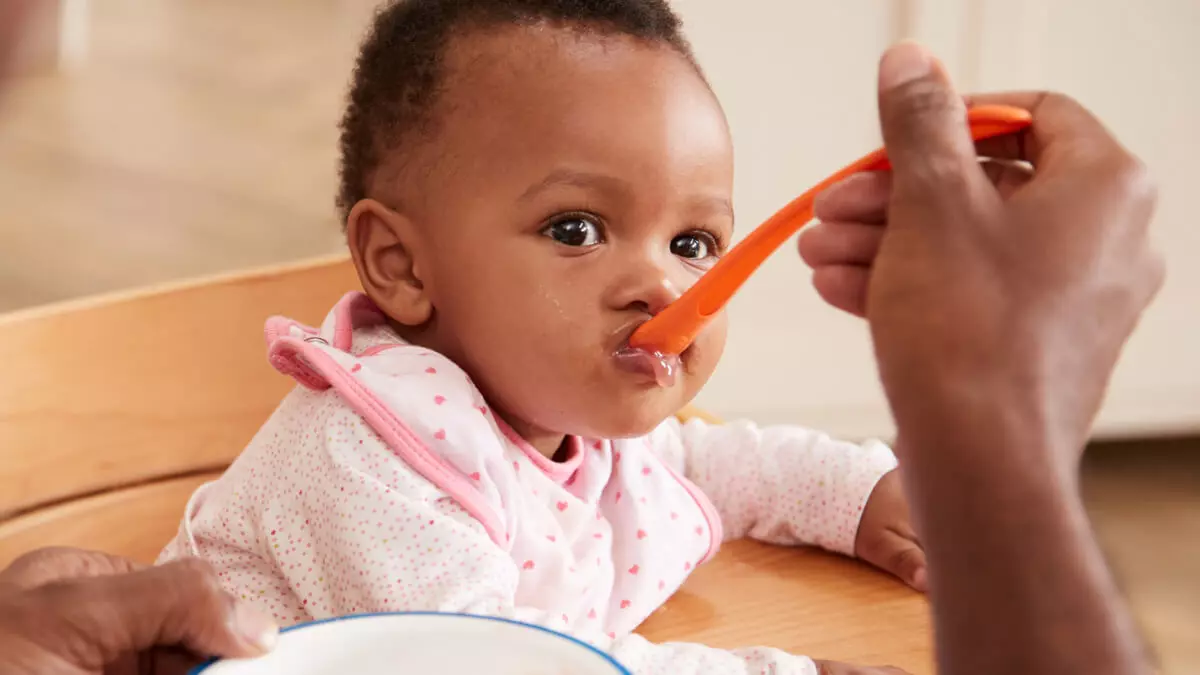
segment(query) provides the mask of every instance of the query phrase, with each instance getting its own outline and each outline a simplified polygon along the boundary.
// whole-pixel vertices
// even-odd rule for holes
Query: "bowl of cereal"
[[[193,675],[325,675],[333,673],[354,673],[358,675],[474,675],[485,673],[492,675],[631,675],[627,670],[605,653],[577,639],[548,629],[501,618],[439,613],[388,613],[347,616],[297,625],[282,631],[274,650],[261,658],[216,660],[192,670]]]

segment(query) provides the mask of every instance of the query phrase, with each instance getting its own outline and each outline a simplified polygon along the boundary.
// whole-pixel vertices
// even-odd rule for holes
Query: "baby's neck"
[[[509,426],[538,452],[551,461],[557,461],[566,455],[567,437],[563,434],[538,429],[529,424],[506,415],[499,411],[495,411]]]
[[[555,461],[557,456],[566,454],[566,435],[541,429],[501,410],[493,406],[492,411],[537,451],[551,461]],[[426,327],[410,327],[389,319],[389,325],[396,334],[407,343],[430,349],[458,362],[440,343],[436,336],[430,334]]]

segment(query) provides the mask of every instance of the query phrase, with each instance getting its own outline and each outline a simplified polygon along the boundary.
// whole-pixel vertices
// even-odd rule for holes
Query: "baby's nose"
[[[659,313],[680,296],[682,292],[663,270],[658,270],[644,274],[631,290],[624,308],[645,312],[653,316]]]
[[[664,277],[658,284],[654,285],[648,295],[647,303],[649,314],[656,315],[681,296],[681,292],[668,278]]]

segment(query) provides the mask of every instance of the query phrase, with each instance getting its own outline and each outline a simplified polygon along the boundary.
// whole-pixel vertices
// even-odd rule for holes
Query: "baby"
[[[769,649],[726,651],[688,644],[654,645],[632,633],[727,539],[748,537],[784,545],[814,545],[874,562],[919,588],[924,585],[923,556],[910,527],[891,451],[880,443],[848,444],[799,428],[675,421],[674,416],[710,377],[723,348],[724,324],[715,321],[684,354],[677,382],[664,386],[644,364],[613,358],[636,328],[676,298],[718,260],[732,239],[732,146],[726,120],[665,0],[402,0],[380,11],[359,55],[342,127],[340,197],[348,243],[365,292],[346,296],[317,330],[279,317],[267,323],[270,362],[303,385],[290,394],[223,477],[197,491],[163,560],[194,555],[213,563],[227,587],[287,623],[353,613],[426,609],[503,616],[548,626],[602,646],[636,673],[816,673],[814,661]]]

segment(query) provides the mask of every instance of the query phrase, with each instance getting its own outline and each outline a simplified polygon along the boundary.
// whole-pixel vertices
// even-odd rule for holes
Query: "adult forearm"
[[[982,421],[989,416],[946,412],[936,433],[902,435],[900,442],[907,491],[912,501],[914,520],[927,553],[940,671],[944,675],[968,674],[1125,675],[1150,671],[1143,646],[1096,542],[1079,497],[1076,472],[1057,466],[1053,459],[1068,454],[1037,446],[1047,440],[1036,428],[1012,428],[1012,422],[989,425]]]
[[[888,51],[880,65],[878,110],[892,172],[846,180],[823,193],[814,210],[824,227],[802,241],[801,250],[814,266],[814,284],[832,304],[867,317],[885,390],[900,431],[897,451],[916,528],[926,552],[942,674],[1125,675],[1149,670],[1144,652],[1089,527],[1078,493],[1079,457],[1124,344],[1164,280],[1164,267],[1148,236],[1157,193],[1143,166],[1092,114],[1068,97],[1042,92],[971,97],[970,103],[1015,106],[1029,113],[1032,126],[1019,134],[977,145],[968,132],[963,97],[953,89],[943,65],[919,45],[901,44]]]

